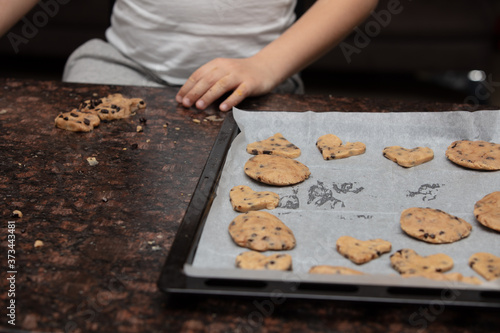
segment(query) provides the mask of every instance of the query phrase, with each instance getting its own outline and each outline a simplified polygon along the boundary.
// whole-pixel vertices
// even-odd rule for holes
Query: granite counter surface
[[[2,279],[0,296],[1,308],[0,331],[58,332],[493,332],[500,327],[498,309],[441,306],[438,300],[429,306],[288,299],[277,304],[265,299],[208,296],[171,299],[159,291],[156,284],[162,267],[220,127],[225,115],[211,108],[203,112],[184,108],[175,103],[175,89],[69,84],[50,81],[33,81],[2,79],[0,83],[0,190]],[[316,96],[269,95],[246,100],[239,108],[255,110],[322,111],[331,110],[379,112],[400,111],[462,110],[472,108],[464,105]],[[74,133],[54,128],[54,119],[58,113],[76,107],[83,98],[102,97],[115,92],[131,97],[142,97],[148,106],[131,118],[103,123],[91,133]],[[10,324],[8,305],[15,300],[15,325]],[[92,167],[87,160],[91,156],[99,163]],[[22,211],[23,217],[12,216],[14,210]],[[15,235],[15,242],[9,242],[9,230]],[[8,249],[15,249],[14,257],[8,258]],[[143,126],[143,132],[137,132],[137,125]],[[15,266],[8,268],[10,258]],[[8,278],[15,276],[15,285]],[[11,286],[16,294],[10,297]]]

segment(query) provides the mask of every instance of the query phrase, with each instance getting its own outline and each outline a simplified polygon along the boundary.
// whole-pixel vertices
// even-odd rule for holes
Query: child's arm
[[[26,14],[27,14],[30,9],[34,7],[38,0],[0,0],[0,36],[2,36],[14,25]]]
[[[237,59],[218,58],[207,63],[194,72],[177,94],[176,100],[188,108],[194,105],[199,109],[203,109],[230,90],[234,92],[219,106],[222,111],[227,111],[247,97],[268,93],[288,77],[298,72],[306,67],[340,42],[350,33],[355,26],[363,21],[376,6],[379,0],[317,0],[313,6],[293,25],[286,32],[255,55],[249,58]]]

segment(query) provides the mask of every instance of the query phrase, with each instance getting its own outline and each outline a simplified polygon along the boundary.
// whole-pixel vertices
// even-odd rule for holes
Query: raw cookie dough
[[[108,95],[107,97],[95,99],[89,99],[82,102],[79,108],[83,111],[87,111],[96,113],[100,119],[108,121],[111,120],[127,118],[134,114],[137,110],[146,108],[146,103],[140,98],[126,98],[120,93]]]
[[[308,273],[311,274],[330,274],[351,275],[361,275],[365,274],[361,272],[347,267],[339,266],[322,265],[319,265],[311,267]]]
[[[338,252],[348,259],[357,264],[362,264],[370,261],[379,257],[382,253],[390,252],[391,248],[391,243],[382,239],[376,239],[364,241],[359,240],[350,236],[343,236],[337,239],[336,246]]]
[[[407,274],[400,275],[405,278],[420,277],[433,280],[442,281],[453,281],[465,283],[470,284],[478,285],[482,284],[481,280],[476,277],[466,277],[459,273],[458,272],[448,273],[426,272],[427,273]]]
[[[253,191],[250,187],[242,185],[233,187],[230,191],[230,201],[234,210],[241,212],[247,212],[251,210],[272,209],[276,208],[279,204],[279,195],[273,192],[267,191],[263,191],[259,192]]]
[[[440,253],[423,257],[419,255],[412,249],[401,249],[391,255],[390,260],[392,267],[402,274],[420,274],[432,272],[436,272],[440,273],[448,271],[453,268],[454,264],[452,258],[444,254]]]
[[[500,258],[490,253],[480,252],[481,253],[476,253],[472,255],[469,259],[469,266],[484,278],[489,281],[500,278]]]
[[[279,270],[288,271],[292,270],[292,257],[288,254],[274,254],[267,256],[259,252],[253,251],[248,251],[242,253],[237,256],[236,261],[236,267],[241,269],[264,270]]]
[[[69,112],[61,113],[56,117],[55,122],[55,126],[62,129],[75,132],[89,132],[91,131],[100,124],[100,118],[92,112],[81,111],[74,109]]]
[[[416,166],[427,162],[433,159],[434,155],[433,150],[427,147],[417,147],[412,149],[408,149],[398,146],[392,146],[384,148],[383,152],[383,156],[396,163],[401,166],[408,168]]]
[[[300,156],[301,152],[300,148],[295,145],[289,141],[280,133],[276,133],[275,135],[264,140],[248,144],[246,149],[248,153],[255,155],[263,154],[276,155],[291,158],[295,158]]]
[[[472,169],[485,170],[500,170],[500,144],[483,141],[460,140],[452,143],[446,150],[446,157],[451,161],[461,166]]]
[[[280,156],[270,155],[258,155],[249,159],[244,166],[244,170],[247,175],[253,179],[266,184],[280,186],[293,185],[302,182],[310,176],[309,168],[300,162],[296,160]]]
[[[500,231],[500,191],[496,191],[487,195],[478,201],[476,203],[474,207],[474,214],[477,220],[483,225],[496,231]]]
[[[412,207],[405,210],[401,213],[400,222],[400,226],[404,232],[413,237],[429,243],[452,243],[468,236],[472,230],[472,226],[464,220],[437,209]]]
[[[327,134],[322,136],[317,140],[316,145],[325,160],[340,159],[362,154],[366,151],[366,145],[361,142],[353,142],[355,143],[348,142],[342,145],[342,140],[336,136],[332,134]]]
[[[291,229],[284,224],[279,218],[267,212],[261,211],[250,211],[236,217],[229,225],[229,232],[233,240],[237,245],[258,251],[277,250],[289,250],[294,248],[296,244],[296,240]]]

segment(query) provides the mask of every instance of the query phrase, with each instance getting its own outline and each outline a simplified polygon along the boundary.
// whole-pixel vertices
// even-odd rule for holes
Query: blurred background
[[[380,0],[375,12],[336,48],[302,72],[308,93],[325,93],[335,96],[389,98],[442,102],[489,104],[500,105],[500,0]],[[104,31],[108,26],[113,0],[60,1],[65,4],[52,0],[60,6],[49,11],[38,5],[11,30],[10,38],[6,35],[0,39],[0,77],[28,78],[60,80],[65,60],[74,49],[91,38],[104,38]],[[315,0],[299,0],[296,14],[301,15]],[[26,24],[32,24],[31,29],[26,28]]]

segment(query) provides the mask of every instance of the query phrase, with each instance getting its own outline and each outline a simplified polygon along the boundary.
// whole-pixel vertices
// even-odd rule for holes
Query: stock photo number
[[[17,273],[16,266],[16,253],[15,249],[16,243],[16,237],[15,233],[16,227],[15,221],[8,221],[7,244],[7,282],[8,280],[7,289],[7,311],[8,323],[14,326],[16,319],[16,277]]]

